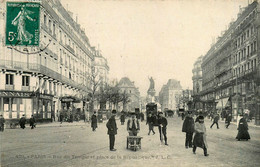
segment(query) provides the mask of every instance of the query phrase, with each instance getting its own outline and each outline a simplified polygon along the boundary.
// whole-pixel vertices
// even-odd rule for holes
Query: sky
[[[74,18],[78,17],[78,23],[84,28],[92,46],[99,47],[104,57],[107,58],[110,69],[109,74],[109,78],[119,80],[123,77],[128,77],[130,80],[135,82],[135,86],[139,88],[142,96],[146,96],[150,83],[148,77],[153,77],[155,82],[156,95],[158,95],[163,85],[167,83],[168,79],[175,79],[180,81],[183,89],[192,89],[192,73],[193,65],[198,57],[207,53],[213,41],[225,31],[232,20],[236,20],[239,11],[239,7],[246,7],[251,0],[152,0],[106,0],[60,0],[66,9],[72,12]]]

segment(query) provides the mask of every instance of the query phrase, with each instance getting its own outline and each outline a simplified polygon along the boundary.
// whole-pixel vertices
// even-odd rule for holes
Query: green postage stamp
[[[6,45],[11,45],[16,46],[14,45],[25,46],[39,46],[39,37],[40,13],[40,5],[39,3],[27,2],[7,2],[6,5],[7,16],[6,17]]]

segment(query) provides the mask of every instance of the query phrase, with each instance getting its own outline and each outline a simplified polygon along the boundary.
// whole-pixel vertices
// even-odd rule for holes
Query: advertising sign
[[[39,46],[39,37],[40,9],[40,5],[39,3],[29,2],[7,2],[6,5],[7,14],[6,19],[6,45],[10,45],[15,46],[17,45],[22,46]]]

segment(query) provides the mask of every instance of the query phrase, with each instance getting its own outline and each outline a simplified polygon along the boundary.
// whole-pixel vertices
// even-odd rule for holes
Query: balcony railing
[[[84,86],[82,86],[78,84],[74,81],[68,78],[63,76],[59,73],[49,68],[39,64],[35,63],[30,63],[18,62],[13,63],[16,64],[19,68],[20,66],[19,70],[26,70],[34,72],[37,72],[54,79],[65,84],[73,87],[78,89],[85,90]],[[13,67],[9,68],[10,67],[5,65],[8,64],[12,64],[11,61],[4,60],[0,60],[0,67],[7,68],[13,70],[17,70],[17,69]],[[14,90],[14,85],[5,85],[6,90]],[[28,88],[23,88],[26,89],[31,89],[30,87]]]
[[[31,91],[31,87],[29,86],[22,86],[22,91]]]
[[[5,88],[7,90],[14,90],[14,85],[7,85],[6,83]]]

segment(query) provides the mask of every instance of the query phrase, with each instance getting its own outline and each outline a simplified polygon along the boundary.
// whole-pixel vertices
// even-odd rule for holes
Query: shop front
[[[32,95],[32,92],[12,91],[0,90],[0,111],[4,118],[8,120],[9,119],[18,119],[22,117],[22,115],[25,115],[26,118],[30,118],[32,114],[34,114],[33,110],[34,106],[33,107],[34,103],[33,104],[34,99]]]

